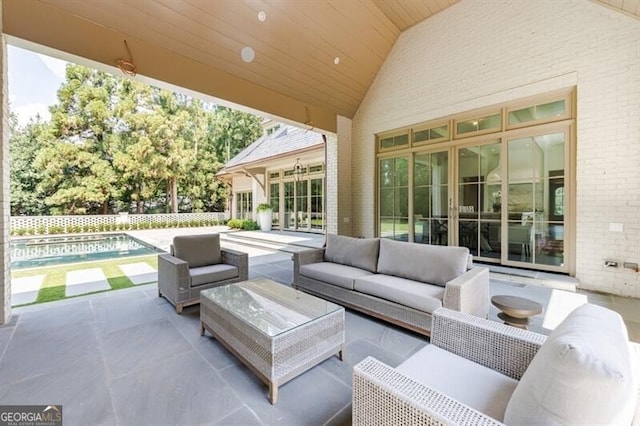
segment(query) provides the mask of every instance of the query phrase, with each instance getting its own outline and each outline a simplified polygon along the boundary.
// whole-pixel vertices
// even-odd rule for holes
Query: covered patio
[[[334,356],[283,386],[277,404],[272,406],[267,399],[267,387],[247,368],[210,335],[199,336],[199,305],[186,308],[182,315],[177,315],[172,305],[158,296],[156,283],[132,288],[15,309],[10,323],[0,328],[0,401],[4,404],[62,404],[65,424],[167,424],[274,425],[279,424],[312,425],[348,425],[351,419],[352,367],[369,355],[395,367],[428,343],[428,339],[414,333],[350,310],[346,311],[346,344],[344,362]],[[517,270],[502,270],[491,273],[491,294],[523,295],[544,305],[544,314],[533,319],[531,330],[547,333],[575,306],[587,301],[607,307],[622,314],[633,341],[640,342],[640,320],[637,300],[588,292],[572,292],[541,286],[550,282],[517,275]],[[244,240],[223,238],[223,246],[250,253],[250,278],[267,277],[286,286],[291,285],[292,262],[290,250],[322,244],[322,237],[312,234],[248,232]],[[161,243],[169,238],[164,231],[137,231],[137,237]],[[492,307],[489,318],[498,322],[496,307]],[[280,245],[280,250],[265,247],[270,243]],[[177,233],[189,233],[190,229],[179,229]]]

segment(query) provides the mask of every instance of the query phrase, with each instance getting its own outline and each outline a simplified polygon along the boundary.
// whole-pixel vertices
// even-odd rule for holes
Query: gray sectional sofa
[[[326,248],[305,250],[294,254],[294,286],[299,289],[413,330],[426,335],[430,335],[432,314],[436,309],[443,307],[481,317],[486,318],[489,310],[489,272],[487,268],[473,266],[468,249],[464,247],[437,246],[402,242],[378,238],[355,238],[328,234]]]

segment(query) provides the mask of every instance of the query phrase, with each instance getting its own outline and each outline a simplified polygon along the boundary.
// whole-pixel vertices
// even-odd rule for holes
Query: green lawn
[[[60,265],[12,271],[12,278],[19,278],[40,275],[45,275],[43,283],[34,304],[59,300],[65,298],[65,285],[67,272],[85,269],[96,268],[102,269],[110,285],[112,290],[131,287],[134,285],[131,281],[122,271],[118,266],[132,263],[145,262],[157,270],[157,255],[143,256],[100,261],[76,263],[65,265]]]

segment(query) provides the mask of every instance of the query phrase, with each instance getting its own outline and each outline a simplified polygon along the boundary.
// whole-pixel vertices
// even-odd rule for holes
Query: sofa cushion
[[[188,263],[190,268],[221,263],[220,234],[204,234],[202,235],[194,235],[176,236],[173,240],[173,250],[175,257],[184,260]]]
[[[308,264],[300,266],[300,275],[311,278],[334,285],[350,290],[354,290],[354,279],[365,276],[372,275],[371,273],[362,269],[350,266],[329,262],[319,262],[317,263]]]
[[[505,424],[631,424],[637,399],[635,370],[632,364],[626,328],[620,315],[603,307],[587,304],[574,310],[548,337],[527,368],[506,409]]]
[[[381,238],[377,273],[392,275],[428,283],[445,286],[447,282],[462,274],[467,270],[469,250],[465,247],[436,246],[402,242]]]
[[[379,244],[379,239],[375,238],[356,238],[331,234],[327,234],[327,242],[324,256],[324,260],[328,262],[332,262],[364,269],[373,273],[376,272],[378,258]]]
[[[217,282],[238,277],[239,275],[238,268],[232,265],[224,264],[218,264],[214,265],[210,265],[192,268],[188,269],[191,277],[191,286],[193,287],[205,284]]]
[[[503,420],[505,409],[513,392],[517,385],[517,381],[502,374],[430,344],[418,351],[399,366],[397,370],[418,382],[442,393],[483,413],[499,421]]]
[[[437,286],[392,276],[380,274],[376,274],[354,279],[354,288],[356,291],[378,297],[425,312],[430,313],[441,307],[444,294],[444,288]]]

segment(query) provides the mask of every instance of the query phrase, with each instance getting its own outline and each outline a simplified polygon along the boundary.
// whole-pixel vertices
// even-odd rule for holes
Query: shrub
[[[60,234],[64,232],[64,231],[63,227],[54,225],[54,226],[49,227],[48,232],[50,234]]]
[[[47,233],[47,229],[45,226],[41,225],[36,228],[34,235],[37,234],[43,235]]]
[[[15,235],[22,236],[26,234],[27,232],[27,228],[16,228],[13,232]]]
[[[271,210],[273,210],[270,204],[268,203],[262,203],[257,206],[257,212],[273,211]]]
[[[227,222],[227,226],[230,228],[235,229],[242,229],[243,223],[243,221],[239,219],[231,219]]]
[[[261,229],[258,223],[256,221],[252,220],[244,220],[243,223],[242,229],[245,230],[249,230],[249,231]]]

